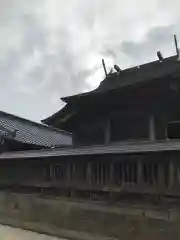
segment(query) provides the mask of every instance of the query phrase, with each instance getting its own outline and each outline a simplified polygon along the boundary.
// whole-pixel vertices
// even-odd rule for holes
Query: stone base
[[[156,239],[161,240],[180,239],[180,207],[176,204],[172,206],[168,205],[163,207],[162,204],[157,204],[156,206],[149,204],[133,202],[129,203],[112,203],[93,201],[81,201],[76,199],[56,198],[47,198],[33,194],[25,194],[4,192],[0,192],[0,223],[35,231],[38,232],[75,240],[105,239],[142,240],[149,240]]]

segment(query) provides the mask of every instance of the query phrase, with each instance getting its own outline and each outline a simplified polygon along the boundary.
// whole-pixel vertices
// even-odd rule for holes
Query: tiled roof
[[[125,87],[132,86],[139,84],[145,83],[152,80],[161,79],[163,80],[165,77],[169,77],[175,75],[175,74],[180,75],[180,62],[177,58],[177,56],[173,56],[166,58],[161,61],[157,61],[151,62],[138,66],[123,70],[118,73],[117,72],[110,74],[100,83],[99,87],[92,91],[62,98],[60,99],[67,103],[69,103],[59,111],[55,113],[51,116],[41,121],[44,123],[51,124],[56,119],[60,118],[63,114],[63,117],[67,111],[69,115],[69,110],[71,107],[71,103],[78,99],[84,101],[85,98],[99,96],[102,94],[109,92],[113,90],[121,89]]]
[[[107,92],[116,89],[128,86],[135,85],[139,83],[142,83],[157,79],[162,79],[165,77],[170,76],[176,74],[180,74],[180,62],[177,58],[177,56],[170,56],[172,57],[165,58],[161,61],[157,61],[151,62],[141,65],[126,69],[123,70],[118,73],[117,72],[110,74],[108,74],[106,78],[100,83],[99,87],[92,91],[62,98],[60,99],[67,103],[77,98],[87,97],[88,96],[101,93]]]
[[[5,135],[9,135],[8,133],[12,134],[13,139],[19,142],[30,144],[39,145],[37,146],[52,147],[70,145],[72,144],[72,138],[70,133],[52,128],[45,125],[34,122],[18,117],[14,115],[10,114],[0,111],[0,133]],[[14,137],[13,135],[14,132]]]

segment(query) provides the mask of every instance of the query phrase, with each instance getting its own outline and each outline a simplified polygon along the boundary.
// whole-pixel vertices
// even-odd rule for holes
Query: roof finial
[[[175,34],[174,35],[174,39],[176,51],[178,61],[179,59],[179,51],[178,47],[177,38]]]
[[[107,72],[104,59],[102,59],[102,63],[106,77],[108,75]]]
[[[114,69],[118,72],[118,76],[120,74],[121,70],[119,66],[118,65],[114,65]]]
[[[159,61],[161,61],[162,62],[164,58],[163,57],[161,52],[159,51],[158,50],[157,54]]]
[[[111,68],[108,74],[109,75],[113,73],[113,68]]]

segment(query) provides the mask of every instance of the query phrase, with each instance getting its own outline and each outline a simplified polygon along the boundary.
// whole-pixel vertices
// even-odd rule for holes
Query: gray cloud
[[[100,0],[70,0],[66,1],[56,0],[33,0],[29,1],[21,0],[0,0],[0,109],[9,112],[17,114],[37,121],[57,111],[63,105],[59,98],[63,96],[69,95],[88,90],[98,84],[99,81],[103,79],[103,71],[101,67],[101,58],[104,57],[109,68],[114,62],[125,68],[132,65],[155,59],[157,50],[161,50],[164,55],[169,55],[175,53],[172,41],[172,37],[173,33],[177,33],[180,38],[180,30],[179,26],[180,20],[178,7],[179,3],[175,0],[172,5],[170,1],[154,0],[149,2],[142,0],[127,0],[126,2],[117,0],[112,1]]]
[[[126,41],[122,41],[118,46],[114,45],[109,48],[104,48],[104,52],[105,56],[109,56],[113,58],[115,63],[119,61],[120,65],[122,63],[123,67],[130,67],[131,65],[140,64],[150,61],[153,61],[157,59],[157,57],[156,53],[160,50],[164,57],[167,57],[171,55],[176,54],[175,50],[174,37],[173,35],[175,34],[180,37],[180,27],[177,25],[171,25],[167,26],[161,26],[155,27],[151,29],[146,33],[141,41],[136,42],[132,40]]]
[[[174,25],[169,25],[171,26],[163,27],[156,27],[150,30],[145,36],[144,41],[137,43],[128,41],[121,44],[121,51],[127,55],[131,58],[134,64],[135,64],[149,61],[157,59],[156,54],[159,49],[165,57],[175,54],[175,48],[173,34],[176,34],[175,33],[180,36],[180,29],[179,29]]]

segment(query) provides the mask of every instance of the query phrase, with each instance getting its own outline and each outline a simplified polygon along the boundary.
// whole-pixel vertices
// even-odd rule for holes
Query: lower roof
[[[0,111],[0,134],[3,135],[12,137],[15,140],[19,142],[41,146],[48,147],[68,146],[72,145],[72,138],[71,134],[67,132],[62,130],[58,130],[48,126],[28,120],[8,113]]]

